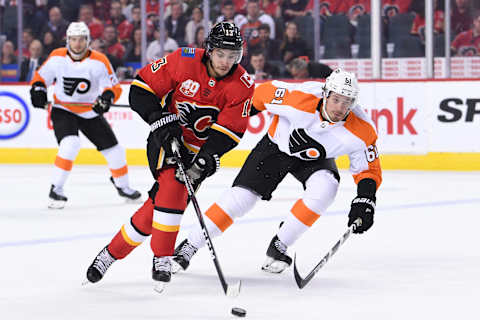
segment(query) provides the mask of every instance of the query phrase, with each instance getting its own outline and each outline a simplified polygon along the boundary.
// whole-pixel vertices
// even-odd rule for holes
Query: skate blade
[[[48,203],[48,208],[51,209],[63,209],[66,203],[66,201],[58,200],[50,200],[49,205]]]
[[[269,256],[263,265],[261,269],[266,272],[271,273],[280,273],[284,271],[289,265],[286,262],[275,260]]]
[[[176,262],[176,261],[172,259],[171,269],[171,273],[174,274],[175,274],[179,272],[184,270],[181,265]]]
[[[158,293],[162,293],[164,290],[166,286],[166,282],[159,281],[155,281],[154,290],[155,291]]]
[[[81,284],[82,286],[86,286],[91,284],[93,283],[88,280],[89,279],[84,279]]]

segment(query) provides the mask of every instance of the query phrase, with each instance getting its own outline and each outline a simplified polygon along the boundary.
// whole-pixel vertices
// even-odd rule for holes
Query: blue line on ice
[[[16,241],[8,242],[0,242],[0,248],[26,246],[31,246],[36,245],[69,242],[81,240],[87,240],[101,238],[110,238],[115,234],[109,233],[91,233],[93,234],[88,234],[69,236],[48,238]],[[376,209],[381,212],[386,211],[391,211],[403,209],[407,209],[427,207],[455,206],[459,205],[480,203],[480,198],[475,198],[471,199],[454,200],[430,202],[385,206],[380,206]],[[253,218],[248,215],[244,218],[240,219],[235,222],[237,224],[250,224],[254,223],[279,220],[279,216],[273,217],[267,217],[259,218],[257,217]],[[342,210],[338,210],[336,211],[328,211],[328,215],[335,215],[346,214],[346,212]],[[182,230],[189,230],[193,225],[188,225],[182,226]]]

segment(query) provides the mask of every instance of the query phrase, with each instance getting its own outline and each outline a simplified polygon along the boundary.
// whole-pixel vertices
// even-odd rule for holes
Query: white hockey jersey
[[[305,160],[314,160],[318,157],[335,158],[342,155],[348,155],[350,162],[350,170],[356,183],[365,178],[376,180],[377,188],[381,185],[382,177],[380,163],[376,146],[377,133],[375,127],[360,106],[356,105],[349,114],[344,122],[331,123],[323,119],[318,107],[322,102],[322,83],[313,81],[298,83],[289,83],[276,80],[260,84],[255,90],[252,103],[255,108],[261,111],[266,110],[274,116],[268,130],[268,134],[271,140],[276,143],[281,151]],[[311,154],[294,152],[289,144],[293,132],[303,129],[305,133],[323,146],[322,152],[315,152]]]
[[[90,119],[99,115],[90,108],[97,97],[107,90],[111,90],[114,94],[114,102],[120,97],[122,89],[107,57],[103,54],[94,50],[90,50],[86,57],[79,61],[74,61],[67,53],[67,48],[60,48],[52,51],[48,58],[36,72],[31,82],[32,84],[39,81],[44,83],[46,87],[54,83],[53,107],[60,108],[76,114],[83,118]]]

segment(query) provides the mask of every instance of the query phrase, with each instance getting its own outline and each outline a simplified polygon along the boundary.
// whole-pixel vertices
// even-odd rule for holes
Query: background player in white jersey
[[[47,87],[55,82],[54,87],[54,98],[51,116],[53,127],[59,148],[54,165],[54,172],[49,196],[50,200],[49,208],[63,208],[67,200],[63,188],[80,148],[79,130],[90,140],[105,157],[111,172],[110,180],[114,185],[120,196],[130,200],[136,200],[142,196],[139,192],[129,187],[128,170],[124,148],[120,146],[110,126],[103,116],[114,100],[118,99],[121,93],[121,88],[109,61],[102,53],[89,49],[90,35],[87,25],[82,22],[72,22],[67,29],[67,47],[54,50],[34,76],[30,92],[32,105],[37,108],[44,108],[47,103]]]
[[[296,201],[277,233],[273,238],[266,252],[267,258],[261,269],[278,274],[291,264],[292,260],[287,254],[287,250],[330,206],[336,195],[339,182],[339,175],[334,159],[340,155],[347,154],[350,160],[350,170],[357,185],[357,194],[352,202],[348,218],[349,227],[357,218],[361,218],[361,225],[353,232],[362,233],[372,227],[376,196],[376,191],[381,182],[381,169],[375,144],[377,136],[374,126],[356,103],[359,91],[357,81],[354,74],[337,69],[327,78],[324,87],[320,82],[287,83],[279,81],[266,82],[256,87],[253,99],[253,111],[268,110],[274,117],[267,133],[250,154],[231,187],[205,213],[205,222],[211,236],[219,236],[232,224],[234,219],[242,216],[252,208],[258,199],[270,200],[273,192],[289,172],[303,185],[304,191],[302,197]],[[187,268],[190,260],[197,250],[206,243],[200,228],[194,228],[183,242],[175,250],[174,271]]]

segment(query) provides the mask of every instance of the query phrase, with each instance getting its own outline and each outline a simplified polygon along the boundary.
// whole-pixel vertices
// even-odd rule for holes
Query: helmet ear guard
[[[68,27],[66,33],[66,37],[67,47],[68,51],[70,54],[74,59],[78,59],[82,58],[86,51],[89,47],[91,39],[90,36],[90,31],[87,25],[83,22],[72,22]],[[70,37],[74,37],[75,36],[82,36],[86,37],[87,44],[86,45],[86,49],[81,53],[76,53],[70,48],[69,39]]]
[[[237,58],[236,64],[240,63],[243,55],[243,40],[239,29],[234,23],[226,22],[219,22],[211,29],[209,33],[205,43],[207,54],[211,54],[212,51],[216,48],[227,49],[235,51],[239,51],[238,60]]]

